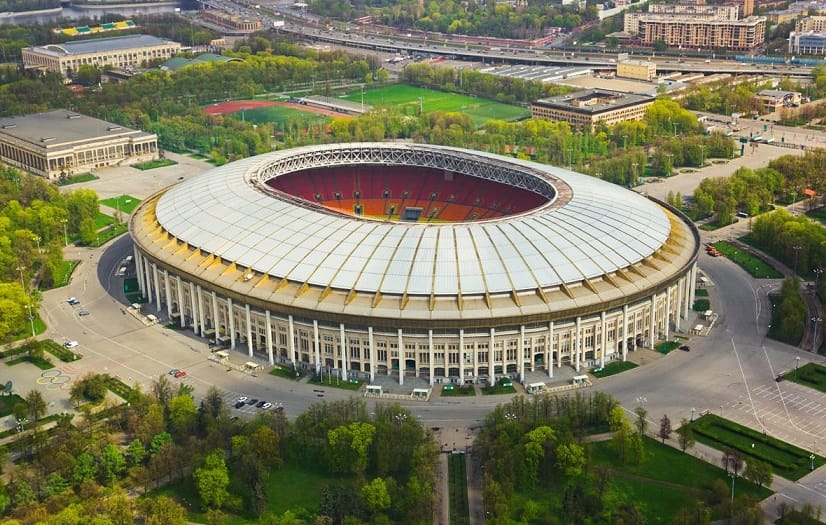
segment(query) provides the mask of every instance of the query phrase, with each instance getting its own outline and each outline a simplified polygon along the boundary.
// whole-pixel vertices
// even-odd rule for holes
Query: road
[[[710,301],[721,317],[708,337],[692,337],[690,352],[675,352],[631,371],[597,381],[593,388],[613,395],[630,411],[641,399],[649,415],[651,427],[655,429],[661,416],[666,413],[674,423],[705,410],[721,412],[725,417],[822,454],[826,448],[826,396],[789,382],[775,383],[776,374],[817,359],[816,355],[766,339],[769,317],[767,293],[778,285],[778,281],[756,281],[728,260],[702,255],[699,264],[715,285],[710,288]],[[293,417],[317,401],[349,398],[351,392],[332,388],[322,388],[261,373],[257,376],[232,370],[207,358],[211,355],[207,342],[186,330],[171,330],[160,325],[146,326],[138,319],[122,311],[127,307],[116,272],[131,249],[131,239],[123,237],[100,249],[68,248],[65,255],[81,261],[68,287],[45,292],[41,312],[49,328],[46,335],[60,341],[69,339],[79,341],[83,359],[72,366],[63,366],[63,373],[73,379],[88,371],[113,373],[128,383],[139,383],[147,390],[154,379],[175,367],[189,372],[184,381],[194,387],[196,396],[202,396],[211,385],[217,386],[228,403],[243,394],[283,405],[288,416]],[[509,400],[509,396],[437,399],[427,402],[403,402],[429,428],[439,428],[446,447],[468,436],[468,430],[478,426],[493,405]],[[101,180],[85,183],[106,197],[126,192],[141,199],[183,176],[190,177],[210,166],[190,159],[174,157],[182,164],[141,174],[130,168],[112,168],[101,173]],[[826,505],[826,467],[783,489],[784,498]],[[686,185],[685,195],[706,172],[675,177],[674,183]],[[250,360],[244,352],[233,352],[230,359],[238,364]],[[72,308],[64,300],[71,295],[81,300],[80,306]],[[76,315],[78,307],[92,312],[84,318]],[[65,410],[56,397],[52,410]],[[665,191],[671,184],[650,185]],[[32,387],[15,385],[22,391]],[[244,407],[245,413],[258,410]],[[684,330],[691,323],[683,321]]]

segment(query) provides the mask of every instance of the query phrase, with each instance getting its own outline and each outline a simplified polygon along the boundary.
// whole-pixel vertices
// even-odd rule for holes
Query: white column
[[[168,270],[164,268],[163,272],[164,278],[164,287],[166,306],[167,316],[171,323],[172,308],[171,291],[171,287],[170,283]]]
[[[689,277],[688,288],[689,297],[688,300],[688,304],[693,305],[694,303],[694,295],[695,285],[693,284],[697,282],[697,263],[693,263],[695,264],[691,268],[691,277]]]
[[[347,380],[346,363],[346,344],[344,324],[340,322],[339,330],[340,328],[340,355],[341,363],[340,376],[342,380]]]
[[[151,269],[149,261],[145,258],[143,258],[144,264],[142,271],[144,272],[144,278],[146,287],[144,295],[151,304],[152,302],[152,288]]]
[[[623,327],[622,331],[623,335],[622,358],[623,362],[627,360],[628,332],[628,305],[626,304],[623,308]]]
[[[581,338],[581,317],[578,316],[576,320],[576,329],[574,345],[575,361],[575,368],[578,373],[580,370],[580,360]]]
[[[253,358],[253,350],[254,352],[253,344],[252,331],[251,314],[251,310],[249,304],[245,304],[245,309],[246,333],[248,347],[248,356]]]
[[[429,361],[430,365],[429,370],[429,382],[430,386],[434,386],[434,365],[433,338],[433,333],[432,329],[428,329],[428,343]]]
[[[196,288],[196,294],[197,298],[198,308],[200,323],[200,335],[203,336],[205,329],[205,311],[203,297],[203,292],[199,284]]]
[[[685,288],[683,298],[684,302],[683,306],[685,313],[684,319],[688,319],[690,313],[690,309],[692,305],[689,301],[690,301],[691,293],[690,285],[692,281],[691,276],[690,278],[691,272],[690,270],[686,275],[683,283]]]
[[[315,371],[317,375],[320,371],[321,364],[320,363],[320,337],[317,320],[313,320],[314,355],[315,365]]]
[[[274,365],[273,345],[272,330],[271,314],[269,310],[265,310],[266,330],[266,342],[269,364]]]
[[[675,331],[679,331],[681,319],[685,313],[682,309],[683,286],[681,281],[675,288],[677,296],[676,297],[676,310],[674,318]]]
[[[550,321],[548,329],[548,340],[546,346],[546,365],[548,370],[549,378],[553,378],[553,348],[554,326],[554,322]]]
[[[495,384],[496,377],[495,376],[495,328],[490,328],[489,353],[489,358],[488,362],[489,368],[489,379],[493,379],[492,383]]]
[[[215,333],[215,343],[218,344],[219,342],[219,320],[218,315],[217,294],[213,291],[211,294],[212,298],[212,302],[213,316],[212,315],[213,322],[213,326]]]
[[[288,315],[288,349],[293,366],[297,367],[298,360],[296,354],[294,331],[294,319],[292,315]]]
[[[184,300],[182,288],[182,284],[180,276],[176,276],[176,282],[178,305],[178,311],[180,315],[180,327],[185,329],[185,319]]]
[[[229,328],[230,336],[230,348],[234,349],[236,345],[236,340],[235,327],[233,302],[231,298],[227,298],[227,311]]]
[[[656,309],[656,299],[657,297],[655,293],[651,298],[650,311],[650,318],[649,335],[651,343],[650,342],[652,350],[655,344],[656,338],[656,325],[655,321]]]
[[[144,297],[145,295],[146,287],[145,285],[143,271],[144,265],[143,258],[136,248],[134,251],[134,258],[136,273],[136,277],[138,281],[139,289]]]
[[[607,346],[606,329],[606,314],[604,309],[601,314],[601,323],[600,330],[601,328],[600,339],[601,344],[600,355],[600,367],[604,369],[605,363],[604,359]]]
[[[459,333],[459,361],[460,365],[459,372],[460,384],[464,385],[464,377],[465,379],[464,370],[464,330],[460,328]]]
[[[200,324],[198,302],[195,292],[196,285],[192,283],[189,283],[189,291],[191,307],[192,316],[192,320],[193,330],[196,335],[200,335],[199,328]]]
[[[398,339],[399,369],[399,384],[402,385],[404,384],[404,378],[406,367],[406,359],[405,352],[403,344],[403,333],[402,329],[398,329]],[[416,369],[414,373],[417,378],[418,376],[418,366],[419,364],[418,359],[414,359]],[[391,367],[392,365],[392,357],[391,359]]]
[[[373,327],[369,325],[368,330],[368,334],[369,350],[370,354],[369,358],[370,366],[370,382],[373,383],[375,379],[375,347],[374,342]]]
[[[669,338],[670,334],[670,326],[671,294],[671,288],[666,288],[666,296],[665,319],[665,336],[666,342]]]
[[[152,273],[154,281],[155,295],[155,307],[158,312],[160,312],[161,305],[160,294],[159,274],[157,265],[153,263],[152,266]]]
[[[520,325],[519,335],[519,339],[517,347],[519,362],[519,366],[520,382],[524,384],[525,380],[524,353],[525,349],[524,344],[524,338],[525,334],[524,329],[524,325]]]

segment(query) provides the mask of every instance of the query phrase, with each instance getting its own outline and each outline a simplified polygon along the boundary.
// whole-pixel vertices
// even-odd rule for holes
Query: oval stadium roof
[[[276,278],[313,286],[370,293],[443,296],[505,293],[548,288],[595,278],[621,270],[646,259],[663,246],[672,230],[669,218],[660,206],[633,192],[589,176],[558,168],[470,150],[417,144],[357,143],[307,147],[275,152],[227,164],[175,186],[159,198],[155,211],[159,224],[180,241],[239,265]],[[262,190],[260,181],[284,173],[315,167],[350,165],[392,165],[388,158],[403,159],[412,152],[443,157],[458,166],[457,159],[508,166],[544,180],[557,190],[557,198],[523,214],[484,221],[434,224],[394,222],[338,214],[287,195]],[[298,158],[311,159],[299,164]]]

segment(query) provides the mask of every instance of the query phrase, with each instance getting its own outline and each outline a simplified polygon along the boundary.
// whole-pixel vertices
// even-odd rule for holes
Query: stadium
[[[215,343],[285,365],[373,381],[381,374],[403,382],[413,376],[429,382],[476,382],[506,375],[524,382],[527,373],[540,371],[553,377],[554,367],[597,367],[668,336],[686,319],[693,301],[700,236],[691,222],[670,206],[595,178],[564,169],[478,151],[421,144],[357,143],[292,148],[233,162],[163,190],[143,201],[129,220],[140,292],[159,313]]]

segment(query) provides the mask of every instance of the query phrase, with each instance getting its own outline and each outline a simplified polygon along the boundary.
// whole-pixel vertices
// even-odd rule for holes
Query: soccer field
[[[439,111],[460,112],[468,115],[474,122],[478,126],[489,120],[499,120],[512,121],[526,118],[530,116],[530,110],[522,107],[500,103],[484,99],[400,84],[364,90],[364,103],[373,106],[385,106],[410,107],[410,112],[417,112],[421,101],[423,112]],[[349,101],[361,103],[362,97],[361,90],[347,95],[341,98]]]
[[[245,110],[244,115],[245,120],[255,123],[261,123],[272,122],[276,125],[276,129],[284,129],[285,123],[296,123],[302,128],[308,124],[316,124],[329,122],[329,117],[284,106],[271,106],[255,109]]]

